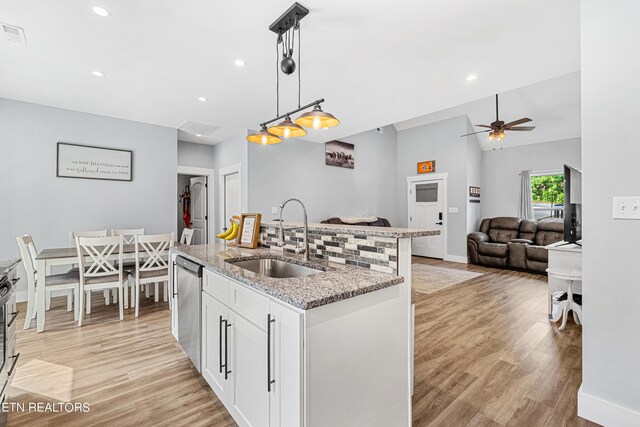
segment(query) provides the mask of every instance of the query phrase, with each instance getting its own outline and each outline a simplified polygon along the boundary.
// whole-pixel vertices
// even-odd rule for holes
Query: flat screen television
[[[582,225],[581,221],[582,195],[582,174],[579,170],[564,164],[564,241],[568,243],[575,243],[582,239]]]

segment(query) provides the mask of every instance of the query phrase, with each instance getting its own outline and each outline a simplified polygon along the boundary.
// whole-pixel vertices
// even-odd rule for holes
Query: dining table
[[[35,258],[36,270],[36,283],[40,284],[45,283],[46,275],[51,272],[53,267],[57,266],[78,264],[78,253],[76,247],[64,247],[58,248],[42,249]],[[27,304],[27,310],[36,308],[37,332],[43,332],[45,326],[46,292],[36,292],[36,304],[30,303]],[[122,258],[123,262],[135,260],[135,244],[124,244]],[[118,260],[118,253],[116,252],[106,259],[113,260]],[[168,254],[171,248],[167,248],[161,255]],[[28,296],[34,295],[33,289],[29,289]],[[180,246],[180,242],[173,242],[174,247]],[[84,260],[91,261],[91,257],[87,255]],[[26,315],[33,317],[33,312],[27,312]]]

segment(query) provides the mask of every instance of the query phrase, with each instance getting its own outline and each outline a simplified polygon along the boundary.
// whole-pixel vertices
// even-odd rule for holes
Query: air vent
[[[190,121],[186,121],[186,122],[182,124],[179,128],[179,130],[186,132],[193,135],[210,135],[220,129],[220,127],[212,125],[199,123]]]
[[[25,34],[23,28],[3,23],[0,23],[4,37],[7,41],[19,44],[27,45]]]

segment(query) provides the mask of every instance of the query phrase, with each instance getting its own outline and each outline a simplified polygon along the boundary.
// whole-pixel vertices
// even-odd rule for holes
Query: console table
[[[554,271],[563,272],[568,276],[581,276],[582,268],[582,246],[577,244],[568,244],[562,241],[546,246],[548,253],[548,269]],[[553,319],[557,318],[557,314],[553,313],[552,294],[558,291],[562,291],[566,292],[567,286],[566,281],[550,275],[548,278],[549,300],[549,319]],[[576,281],[573,286],[573,294],[582,294],[582,281]]]

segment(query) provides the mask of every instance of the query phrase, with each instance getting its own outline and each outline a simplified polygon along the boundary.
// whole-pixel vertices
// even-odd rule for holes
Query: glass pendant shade
[[[316,104],[313,110],[309,112],[303,114],[295,120],[295,123],[299,125],[304,127],[317,129],[334,127],[339,125],[340,121],[331,114],[326,112],[322,111],[320,105]]]
[[[268,128],[268,132],[275,135],[282,136],[285,138],[295,137],[301,137],[307,134],[307,131],[295,123],[291,121],[290,117],[286,117],[283,121],[274,126]]]
[[[264,127],[258,132],[254,132],[246,137],[247,141],[258,144],[266,145],[270,145],[279,143],[283,140],[277,136],[267,131],[268,130]]]

